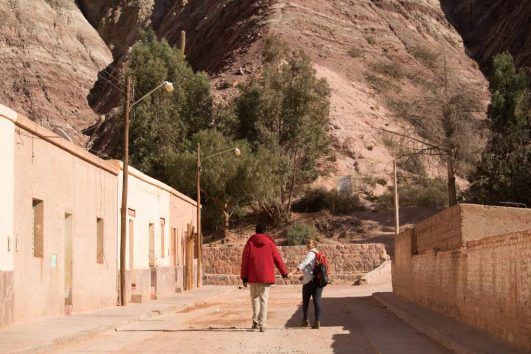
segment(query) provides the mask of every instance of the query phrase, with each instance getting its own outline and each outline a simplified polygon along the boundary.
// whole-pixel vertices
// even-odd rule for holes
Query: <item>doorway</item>
[[[66,213],[64,219],[64,272],[65,280],[64,278],[65,288],[65,315],[70,315],[72,311],[73,301],[72,295],[73,277],[73,256],[72,251],[73,247],[72,242],[72,214]]]
[[[154,237],[155,239],[154,224],[150,222],[149,227],[149,266],[151,267],[155,267],[155,252],[154,248],[155,246],[155,242]]]

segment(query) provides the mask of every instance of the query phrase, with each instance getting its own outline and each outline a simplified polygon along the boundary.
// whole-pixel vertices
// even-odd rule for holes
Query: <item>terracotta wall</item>
[[[197,215],[196,202],[188,197],[176,191],[172,191],[170,198],[170,227],[175,230],[175,254],[169,253],[175,266],[175,289],[182,290],[184,286],[184,268],[186,259],[185,258],[185,245],[188,227],[189,224],[195,231],[197,227]]]
[[[475,240],[461,241],[454,249],[440,251],[431,249],[425,251],[417,246],[426,234],[425,227],[418,231],[417,227],[401,232],[395,240],[395,257],[392,268],[393,278],[393,288],[395,293],[421,305],[467,323],[522,348],[531,349],[531,306],[529,302],[531,298],[531,229],[507,233],[495,236],[490,235],[500,229],[519,227],[525,228],[531,218],[530,209],[498,208],[475,206],[463,206],[464,213],[446,212],[439,214],[435,220],[440,220],[447,225],[455,225],[457,220],[441,220],[441,216],[461,219],[461,235],[475,238]],[[484,231],[485,237],[481,238],[478,230],[482,230],[482,225],[492,225]],[[484,219],[480,216],[485,213],[490,217],[495,216],[493,220]],[[518,220],[511,224],[514,217]]]
[[[383,244],[345,244],[343,245],[320,245],[319,249],[325,253],[329,261],[331,275],[336,284],[352,284],[364,274],[374,269],[389,258],[386,252]],[[239,278],[242,252],[243,246],[232,247],[228,246],[220,246],[216,247],[206,247],[203,254],[204,258],[205,284],[220,285],[237,284],[241,282]],[[295,268],[304,258],[307,252],[306,246],[283,246],[279,248],[281,255],[289,269]],[[277,275],[280,284],[287,283],[281,279],[277,270]]]
[[[117,204],[117,170],[110,165],[25,118],[19,116],[16,123],[17,127],[14,144],[14,218],[15,320],[24,320],[42,316],[61,315],[72,311],[76,312],[116,305],[116,268]],[[33,198],[43,202],[43,255],[39,256],[34,255]],[[103,247],[102,262],[98,263],[97,236],[97,218],[103,219]],[[71,234],[72,246],[71,289],[67,286],[68,258],[67,233]],[[72,307],[67,307],[65,298],[71,299]],[[66,214],[71,216],[69,225]]]

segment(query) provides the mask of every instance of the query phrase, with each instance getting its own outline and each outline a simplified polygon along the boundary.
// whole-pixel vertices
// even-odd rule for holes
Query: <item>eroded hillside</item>
[[[492,57],[500,52],[509,51],[513,56],[517,65],[531,70],[531,1],[523,1],[491,0],[487,1],[473,0],[464,1],[456,0],[441,0],[442,7],[450,21],[463,37],[470,55],[477,60],[484,71],[489,72]]]
[[[77,7],[69,0],[39,0],[31,3],[37,6],[36,11],[29,11],[29,0],[15,0],[1,8],[8,21],[1,28],[10,65],[3,65],[2,95],[7,104],[41,122],[71,127],[77,132],[94,122],[96,115],[86,106],[87,99],[97,114],[106,114],[119,104],[120,98],[118,73],[129,50],[143,29],[150,28],[176,46],[182,29],[187,32],[186,55],[195,69],[208,71],[213,80],[214,93],[218,100],[226,101],[235,93],[237,83],[261,71],[260,52],[264,34],[277,34],[295,48],[301,48],[310,55],[318,74],[327,79],[332,89],[332,123],[330,127],[335,152],[325,164],[329,174],[319,182],[332,187],[338,175],[353,175],[360,179],[368,175],[385,175],[391,156],[381,137],[380,129],[399,129],[404,122],[397,116],[392,108],[423,95],[440,73],[441,58],[445,58],[456,79],[456,86],[470,87],[485,103],[488,99],[486,81],[475,62],[466,54],[461,37],[448,21],[438,1],[431,0],[195,0],[88,1],[80,0]],[[100,74],[108,79],[96,81],[96,72],[109,64]],[[37,23],[38,32],[29,24]]]
[[[446,19],[438,1],[358,0],[277,0],[214,1],[198,0],[189,2],[173,1],[145,1],[149,6],[134,10],[130,7],[100,3],[97,13],[101,17],[90,19],[115,53],[114,67],[120,68],[125,52],[115,48],[115,35],[125,30],[121,27],[131,12],[144,14],[136,25],[127,27],[137,34],[139,29],[151,26],[160,35],[176,46],[182,29],[187,33],[186,56],[196,69],[206,71],[212,76],[217,99],[228,100],[234,92],[237,84],[260,72],[260,49],[265,34],[276,34],[294,47],[302,49],[309,54],[319,75],[327,79],[332,89],[332,118],[331,131],[335,153],[326,164],[329,174],[319,182],[325,185],[334,186],[338,175],[353,175],[361,179],[368,175],[383,175],[391,157],[382,139],[380,129],[399,129],[404,122],[396,116],[393,107],[418,98],[436,81],[444,58],[455,79],[455,87],[464,86],[473,88],[474,94],[486,103],[488,99],[486,81],[475,62],[467,56],[460,36]],[[94,90],[94,102],[99,112],[104,113],[117,104],[116,95],[110,85],[101,80]],[[85,12],[92,10],[86,3],[95,3],[80,1]],[[133,43],[132,36],[123,34],[124,42]]]
[[[43,125],[63,135],[59,128],[78,143],[82,143],[82,136],[80,130],[95,122],[98,117],[87,103],[87,96],[97,77],[98,72],[112,61],[112,56],[105,43],[85,19],[72,0],[13,0],[0,2],[0,55],[1,59],[0,72],[0,102],[24,114]]]

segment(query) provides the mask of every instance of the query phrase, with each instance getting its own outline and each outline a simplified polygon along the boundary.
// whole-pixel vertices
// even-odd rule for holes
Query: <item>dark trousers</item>
[[[318,287],[312,280],[308,283],[303,285],[302,291],[303,303],[303,315],[305,320],[308,320],[308,310],[309,306],[310,298],[314,298],[313,299],[315,314],[315,321],[320,321],[321,309],[321,300],[323,288]]]

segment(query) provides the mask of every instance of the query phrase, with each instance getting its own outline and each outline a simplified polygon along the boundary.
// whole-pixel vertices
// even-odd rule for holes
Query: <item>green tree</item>
[[[260,194],[258,202],[274,220],[284,222],[288,220],[296,186],[310,182],[318,176],[317,161],[328,152],[329,144],[328,130],[330,103],[330,89],[325,79],[318,79],[309,58],[300,50],[289,50],[286,44],[277,37],[269,37],[266,42],[263,58],[264,71],[261,77],[252,79],[247,83],[240,86],[240,93],[234,101],[235,112],[238,120],[236,124],[237,136],[247,139],[255,149],[260,149],[261,160],[270,162],[263,168],[274,171],[276,178],[274,183],[267,183],[261,187],[267,188],[270,193]]]
[[[495,56],[493,60],[493,73],[490,81],[491,103],[488,110],[488,120],[491,131],[489,142],[475,173],[471,178],[470,198],[474,201],[489,204],[496,204],[502,202],[520,202],[531,206],[531,123],[529,102],[530,98],[527,79],[524,71],[516,69],[512,56],[508,53],[502,53]]]
[[[169,176],[169,180],[172,185],[189,195],[196,196],[196,174],[197,168],[195,147],[200,143],[202,160],[201,184],[202,202],[206,210],[205,214],[211,217],[209,221],[216,227],[221,230],[225,239],[230,223],[230,219],[234,212],[250,203],[251,197],[252,178],[254,158],[248,143],[244,140],[234,141],[214,129],[200,131],[193,135],[189,143],[190,147],[181,152],[170,152],[167,156],[166,166]],[[227,152],[209,158],[208,156],[231,149],[239,147],[241,153],[238,157],[233,153]]]
[[[133,78],[136,100],[166,80],[174,84],[174,92],[170,94],[162,90],[156,91],[134,107],[130,127],[130,154],[131,164],[146,173],[167,182],[168,176],[165,169],[164,161],[168,152],[178,150],[183,141],[199,131],[208,127],[212,119],[212,100],[207,74],[194,72],[178,49],[171,47],[164,39],[158,40],[153,32],[146,32],[142,37],[133,47],[127,61],[127,73]]]

